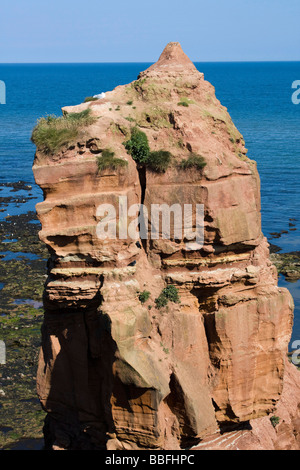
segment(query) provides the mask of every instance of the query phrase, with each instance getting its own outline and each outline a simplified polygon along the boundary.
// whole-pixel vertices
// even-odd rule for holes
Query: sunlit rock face
[[[285,360],[293,322],[293,302],[288,290],[277,287],[277,273],[269,258],[268,244],[261,231],[259,178],[255,161],[248,159],[243,138],[234,125],[227,111],[216,98],[214,90],[184,53],[178,43],[169,43],[157,62],[140,74],[136,81],[105,93],[105,98],[62,109],[66,115],[89,109],[96,122],[81,129],[75,141],[51,155],[37,148],[33,169],[37,184],[44,190],[44,201],[36,206],[42,226],[40,236],[49,248],[48,276],[44,293],[45,318],[42,330],[42,342],[37,379],[37,390],[42,405],[47,412],[45,435],[46,447],[57,449],[179,449],[194,446],[226,425],[243,424],[271,413],[282,394],[285,374]],[[184,236],[151,239],[151,209],[154,204],[202,205],[204,209],[203,245],[191,250]],[[120,200],[127,201],[128,207],[142,203],[148,212],[148,239],[135,239],[129,236],[103,239],[98,237],[99,205],[110,204],[120,214]],[[124,147],[134,126],[146,133],[151,151],[165,150],[172,156],[169,168],[160,172],[136,163]],[[97,162],[106,148],[128,164],[112,169],[99,170]],[[168,301],[162,308],[156,300],[166,286],[175,286],[181,302]],[[206,162],[204,168],[183,167],[182,162],[197,154]],[[149,297],[143,304],[140,293],[149,292]],[[171,229],[179,221],[172,220]],[[128,223],[136,217],[131,213]]]

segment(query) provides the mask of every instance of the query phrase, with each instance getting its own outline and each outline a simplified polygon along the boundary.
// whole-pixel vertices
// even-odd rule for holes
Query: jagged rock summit
[[[104,98],[63,108],[64,118],[41,121],[32,134],[37,147],[33,169],[36,181],[43,190],[44,201],[37,205],[37,213],[42,225],[40,236],[49,248],[48,274],[44,292],[45,315],[37,380],[38,395],[47,415],[44,431],[47,448],[74,449],[176,449],[211,446],[211,436],[234,426],[245,429],[251,420],[266,419],[275,434],[271,443],[261,445],[280,448],[281,442],[268,418],[280,404],[287,370],[286,357],[293,323],[293,302],[288,290],[277,287],[277,273],[269,258],[268,243],[261,231],[260,202],[260,184],[255,161],[248,158],[244,141],[225,108],[216,97],[214,88],[186,57],[178,43],[169,43],[157,62],[131,83],[106,92]],[[185,234],[163,238],[161,228],[156,238],[135,239],[130,236],[101,239],[97,229],[105,214],[101,208],[105,203],[113,206],[117,219],[120,214],[120,199],[130,206],[142,203],[150,215],[146,226],[151,235],[153,205],[198,204],[204,207],[204,246],[191,246]],[[299,416],[297,397],[285,413],[283,447],[299,448],[295,430]],[[127,225],[117,223],[119,227],[128,227],[137,218],[135,212],[128,215]],[[181,220],[170,220],[171,230]],[[291,396],[285,386],[285,396]]]

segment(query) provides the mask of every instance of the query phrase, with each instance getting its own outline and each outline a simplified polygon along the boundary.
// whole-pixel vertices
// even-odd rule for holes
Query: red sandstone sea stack
[[[269,258],[268,242],[261,232],[259,178],[255,161],[249,159],[243,138],[216,97],[213,87],[195,67],[177,43],[169,43],[157,62],[139,75],[136,81],[107,92],[104,98],[63,109],[65,117],[88,110],[93,119],[54,151],[38,146],[33,167],[36,182],[44,191],[44,201],[36,206],[42,226],[40,236],[49,248],[48,276],[44,293],[45,315],[37,380],[38,396],[47,415],[45,425],[46,448],[77,449],[157,449],[217,448],[219,433],[228,448],[299,448],[299,373],[286,359],[293,321],[293,302],[288,290],[277,287],[277,273]],[[97,236],[97,208],[102,204],[112,204],[118,214],[120,197],[126,197],[129,205],[143,203],[150,215],[152,204],[202,204],[204,208],[204,245],[198,249],[188,249],[185,238],[135,240],[129,237],[103,240]],[[126,146],[134,128],[145,133],[152,152],[163,150],[171,156],[170,165],[161,171],[136,163]],[[181,302],[168,301],[163,307],[156,301],[167,286],[175,287]],[[112,157],[126,163],[99,167],[98,163],[108,149]],[[274,429],[269,418],[277,409],[282,411],[282,422]],[[196,155],[206,163],[201,167],[182,164]],[[140,294],[147,291],[149,297],[143,300]]]

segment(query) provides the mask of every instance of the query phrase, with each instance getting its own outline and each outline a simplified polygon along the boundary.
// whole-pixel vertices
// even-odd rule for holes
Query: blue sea
[[[205,78],[214,85],[217,97],[228,110],[235,124],[244,137],[250,158],[256,160],[261,179],[262,224],[263,231],[270,241],[286,252],[299,251],[300,193],[300,105],[292,104],[292,83],[296,80],[300,80],[300,62],[244,62],[242,63],[195,63],[198,70],[204,73]],[[12,215],[24,211],[33,210],[36,203],[42,200],[42,191],[35,185],[32,169],[35,148],[30,140],[31,132],[38,118],[50,114],[61,114],[61,107],[81,103],[85,97],[114,89],[118,85],[128,83],[136,79],[139,72],[151,65],[150,63],[103,63],[99,64],[0,64],[0,79],[6,83],[6,105],[0,105],[0,184],[22,180],[32,185],[32,193],[35,198],[22,205],[22,208],[9,205],[6,212],[0,213],[0,220],[4,218],[8,213]],[[295,301],[295,317],[292,341],[300,339],[300,281],[290,284],[280,277],[279,284],[290,289]],[[274,240],[272,233],[282,231],[286,232]],[[2,188],[0,196],[6,196],[8,188]]]

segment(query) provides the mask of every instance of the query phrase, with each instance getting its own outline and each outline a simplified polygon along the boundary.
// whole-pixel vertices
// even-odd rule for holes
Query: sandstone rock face
[[[76,141],[52,155],[37,150],[33,168],[36,181],[44,191],[44,201],[36,206],[42,226],[40,236],[49,248],[48,276],[44,293],[45,316],[37,380],[37,390],[42,405],[48,414],[45,424],[46,447],[69,449],[151,449],[178,449],[192,447],[226,425],[246,423],[272,413],[282,394],[285,374],[285,359],[293,321],[293,302],[288,290],[277,287],[277,273],[269,258],[268,244],[261,232],[259,179],[255,162],[247,157],[243,138],[234,125],[227,111],[215,97],[214,89],[186,56],[178,43],[169,43],[156,63],[140,74],[136,81],[106,93],[105,98],[62,109],[66,114],[89,110],[97,119],[95,123],[81,130]],[[131,237],[102,240],[97,235],[97,208],[102,204],[112,204],[119,215],[121,197],[126,197],[128,205],[143,203],[150,215],[152,204],[202,204],[204,208],[204,243],[202,248],[189,249],[185,237],[180,238],[136,240]],[[164,173],[138,166],[123,146],[133,127],[137,127],[145,133],[152,151],[163,149],[172,154],[172,164]],[[127,166],[99,171],[96,160],[107,147],[118,157],[127,161]],[[170,302],[161,309],[156,301],[165,286],[176,286],[181,303]],[[206,167],[182,169],[179,163],[196,154],[205,158]],[[148,291],[151,295],[144,303],[139,299],[142,291]]]
[[[200,443],[193,447],[193,450],[299,450],[300,446],[300,409],[299,405],[300,387],[300,374],[296,367],[286,361],[285,368],[284,386],[281,397],[271,415],[252,420],[248,423],[237,428],[222,433],[218,431],[204,438]]]

